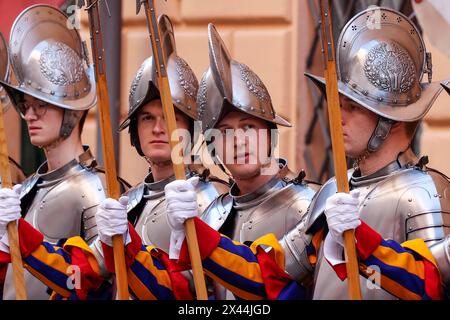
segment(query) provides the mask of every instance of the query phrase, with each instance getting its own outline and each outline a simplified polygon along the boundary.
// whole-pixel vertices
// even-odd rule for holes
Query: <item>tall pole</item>
[[[180,142],[178,138],[173,138],[173,132],[177,129],[175,115],[167,73],[167,64],[165,60],[164,48],[161,43],[160,31],[158,24],[154,0],[136,0],[137,8],[137,13],[139,13],[142,4],[144,4],[151,41],[154,61],[156,67],[158,84],[160,92],[164,115],[168,130],[169,138],[169,143],[172,151]],[[201,260],[196,233],[195,226],[193,219],[189,219],[185,222],[186,236],[192,269],[196,293],[197,300],[207,300],[208,298]],[[185,168],[182,160],[183,158],[182,150],[177,154],[172,152],[172,162],[176,180],[185,180]]]
[[[332,14],[332,0],[320,0],[321,16],[322,44],[325,57],[325,76],[327,101],[333,156],[333,161],[335,169],[335,176],[338,192],[349,193],[349,188],[347,172],[347,166],[345,154],[339,96],[333,33]],[[343,234],[346,259],[346,264],[349,289],[349,297],[353,300],[362,300],[359,278],[359,269],[355,245],[354,230],[348,230]]]
[[[106,74],[103,43],[99,10],[100,0],[87,0],[87,5],[86,10],[88,11],[92,53],[95,69],[98,103],[98,108],[102,142],[102,148],[105,168],[108,197],[115,199],[120,198],[120,189],[117,177],[116,166],[112,134]],[[127,274],[125,261],[123,235],[115,235],[112,239],[113,244],[114,260],[117,287],[119,300],[128,300],[129,296]],[[79,1],[79,5],[84,5],[84,1]]]

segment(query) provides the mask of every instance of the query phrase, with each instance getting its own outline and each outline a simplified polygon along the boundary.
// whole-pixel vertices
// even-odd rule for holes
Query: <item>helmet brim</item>
[[[87,73],[91,84],[91,88],[87,95],[78,99],[57,97],[49,94],[43,94],[43,92],[26,85],[20,86],[15,86],[4,81],[0,81],[1,84],[15,106],[26,95],[30,96],[48,103],[54,106],[75,111],[83,111],[88,110],[96,104],[97,100],[96,89],[95,84],[96,84],[94,76],[93,68],[89,68]]]
[[[381,102],[370,100],[353,90],[342,81],[338,80],[338,89],[339,93],[350,99],[370,111],[381,116],[395,121],[406,122],[413,122],[422,119],[432,106],[442,90],[439,82],[425,83],[421,83],[421,97],[417,101],[406,106],[394,106],[385,104]],[[304,75],[311,80],[323,93],[326,97],[326,87],[325,78],[308,73]]]

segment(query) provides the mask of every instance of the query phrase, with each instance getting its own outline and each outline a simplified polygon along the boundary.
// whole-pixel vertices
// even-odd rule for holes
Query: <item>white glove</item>
[[[185,231],[184,224],[186,220],[198,216],[198,211],[197,194],[195,191],[195,187],[199,181],[199,177],[192,177],[187,180],[176,180],[170,183],[165,186],[166,208],[168,223],[171,229],[169,256],[170,259],[178,259],[182,244],[185,237]]]
[[[127,196],[122,196],[119,201],[109,198],[103,200],[97,208],[96,217],[97,228],[100,240],[106,244],[112,247],[112,237],[115,235],[123,235],[125,246],[132,241],[128,231],[127,208],[128,200],[129,200]]]
[[[13,187],[13,189],[3,188],[0,189],[0,250],[4,252],[9,253],[9,243],[7,230],[7,226],[10,222],[19,220],[21,218],[20,193],[21,186],[22,185],[18,184]]]
[[[351,190],[350,194],[344,193],[337,193],[326,200],[325,213],[330,234],[331,234],[332,239],[343,247],[343,233],[347,230],[353,230],[361,224],[358,207],[359,201],[359,190]]]

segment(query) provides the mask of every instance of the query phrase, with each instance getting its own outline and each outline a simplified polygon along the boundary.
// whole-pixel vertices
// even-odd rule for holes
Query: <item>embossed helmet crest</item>
[[[397,121],[417,121],[425,116],[442,89],[437,82],[431,82],[432,70],[431,55],[426,52],[425,45],[418,29],[406,16],[392,9],[376,7],[370,8],[355,15],[343,28],[336,46],[336,55],[340,94],[346,96],[365,108],[385,118]],[[323,91],[325,82],[323,77],[307,74]],[[429,83],[421,83],[424,73],[428,73]]]
[[[177,55],[173,27],[169,17],[165,15],[161,15],[158,19],[158,22],[161,34],[161,39],[166,57],[167,69],[173,105],[193,120],[197,120],[197,105],[196,98],[199,85],[196,76],[186,61]],[[129,95],[129,109],[127,118],[120,124],[119,131],[128,127],[133,116],[139,108],[153,98],[149,96],[153,92],[159,91],[158,84],[156,80],[156,69],[154,65],[153,55],[144,61],[138,70],[131,84]]]
[[[4,82],[4,86],[17,108],[24,94],[29,95],[58,107],[75,111],[82,111],[87,110],[94,106],[96,102],[95,84],[93,68],[88,66],[82,42],[77,29],[68,29],[67,25],[68,17],[58,9],[47,5],[35,5],[24,10],[16,19],[11,30],[10,43],[10,58],[13,69],[19,83],[17,87]]]
[[[222,116],[226,105],[230,106],[238,110],[267,121],[271,123],[286,126],[290,126],[289,122],[275,113],[270,95],[265,85],[255,72],[252,71],[248,66],[233,59],[216,29],[214,25],[210,23],[208,26],[208,34],[210,65],[208,70],[204,74],[201,81],[199,92],[197,96],[197,103],[199,107],[199,118],[202,122],[202,127],[203,131],[214,128]]]

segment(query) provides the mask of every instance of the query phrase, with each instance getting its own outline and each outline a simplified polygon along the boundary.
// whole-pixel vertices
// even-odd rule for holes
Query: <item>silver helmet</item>
[[[167,66],[167,74],[172,97],[172,102],[175,107],[193,120],[191,126],[197,119],[197,104],[196,99],[199,85],[196,77],[193,71],[184,59],[178,56],[177,52],[172,23],[167,15],[161,15],[158,19],[158,23],[161,34],[161,41]],[[136,125],[134,120],[137,110],[144,105],[152,100],[160,98],[159,86],[153,56],[151,56],[144,61],[137,72],[132,82],[129,95],[129,109],[127,117],[119,127],[119,131],[129,127],[131,144],[136,147],[139,154],[143,156],[138,137]]]
[[[0,33],[0,80],[9,81],[10,70],[9,67],[9,62],[8,47],[2,33]],[[7,109],[9,105],[9,100],[2,86],[0,86],[0,100],[3,107],[3,108],[4,113]]]
[[[199,107],[199,119],[202,123],[202,127],[203,131],[214,128],[220,119],[227,106],[233,108],[269,122],[275,125],[291,126],[289,122],[275,113],[269,93],[266,87],[259,77],[247,66],[233,59],[216,29],[214,25],[210,23],[208,26],[208,34],[210,65],[208,70],[204,74],[200,83],[200,87],[197,98],[197,103]]]
[[[197,120],[197,108],[196,99],[198,88],[198,81],[194,73],[186,61],[177,55],[173,27],[169,17],[165,15],[161,15],[158,19],[159,28],[161,33],[161,40],[163,47],[166,60],[168,77],[172,97],[172,101],[175,107],[193,120]],[[120,126],[118,130],[122,130],[129,126],[131,119],[139,108],[150,101],[159,97],[159,89],[153,55],[144,61],[137,72],[132,82],[129,94],[129,109],[127,117]]]
[[[336,46],[337,71],[339,80],[338,87],[340,93],[354,101],[363,107],[391,121],[413,122],[423,118],[430,108],[442,89],[438,82],[431,82],[432,75],[431,54],[427,53],[424,42],[418,29],[406,16],[392,9],[376,7],[370,8],[355,15],[343,28]],[[322,77],[306,74],[310,78],[323,90],[325,81]],[[428,73],[428,83],[421,83],[424,73]],[[378,17],[377,21],[373,24],[371,18]]]
[[[34,5],[24,10],[16,19],[11,29],[10,42],[10,59],[13,70],[20,85],[14,86],[5,82],[1,82],[17,110],[23,115],[23,95],[28,95],[57,107],[65,109],[65,119],[61,128],[61,136],[68,136],[83,113],[78,111],[86,111],[96,104],[96,92],[93,66],[88,67],[87,55],[79,34],[75,28],[69,29],[67,25],[68,18],[62,11],[47,5]]]

